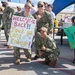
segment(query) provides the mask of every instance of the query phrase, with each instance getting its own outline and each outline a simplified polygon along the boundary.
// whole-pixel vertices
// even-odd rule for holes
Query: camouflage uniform
[[[2,18],[3,12],[0,12],[0,30],[1,32],[2,24]]]
[[[48,33],[49,35],[50,31],[53,27],[53,25],[50,13],[46,11],[45,11],[43,16],[38,22],[37,20],[37,24],[35,34],[35,39],[36,41],[39,37],[40,38],[39,32],[38,34],[40,28],[42,27],[46,27],[48,29]],[[36,20],[36,15],[40,15],[39,14],[37,11],[34,15],[33,13],[33,15]],[[37,51],[36,49],[36,53],[37,55]]]
[[[48,35],[50,31],[53,27],[53,25],[50,13],[46,11],[45,11],[43,16],[37,23],[37,28],[36,32],[39,32],[39,29],[42,27],[46,27],[48,30]],[[36,15],[40,15],[39,14],[37,11],[34,15],[33,13],[33,15],[36,20]]]
[[[7,42],[8,40],[8,36],[9,38],[8,33],[9,29],[10,31],[11,24],[12,16],[14,13],[14,9],[8,6],[8,7],[5,8],[3,14],[3,22],[4,30],[6,38]]]
[[[15,47],[14,48],[14,55],[16,59],[20,59],[20,50],[21,48]],[[25,54],[27,58],[31,58],[31,48],[30,50],[26,49],[24,49],[22,48],[24,51],[24,55]],[[32,18],[34,18],[30,13],[28,16],[24,16],[24,11],[20,13],[16,13],[15,15],[20,16]]]
[[[39,57],[43,58],[47,58],[47,56],[49,60],[52,61],[57,59],[60,53],[60,51],[56,45],[55,41],[49,37],[47,36],[45,40],[40,37],[36,40],[35,41],[35,47],[38,53],[37,53]],[[47,48],[46,49],[45,51],[41,50],[41,48],[43,45]],[[39,51],[43,52],[42,53],[42,55],[39,55]],[[40,34],[39,33],[39,35],[40,35]],[[41,40],[42,40],[42,41],[41,42]]]

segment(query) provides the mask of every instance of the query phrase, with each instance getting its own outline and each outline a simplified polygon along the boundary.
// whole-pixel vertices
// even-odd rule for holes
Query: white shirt
[[[51,18],[54,19],[55,19],[55,15],[54,12],[51,11],[50,14],[51,14]]]

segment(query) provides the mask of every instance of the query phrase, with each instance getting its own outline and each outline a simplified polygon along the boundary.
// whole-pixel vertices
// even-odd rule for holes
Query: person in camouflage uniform
[[[32,15],[34,16],[34,17],[37,21],[37,28],[36,32],[39,32],[39,29],[42,27],[46,27],[48,29],[48,33],[49,35],[50,31],[53,27],[53,25],[50,13],[44,10],[44,3],[40,1],[39,0],[37,7],[38,5],[38,11]]]
[[[47,64],[49,64],[51,66],[55,66],[59,55],[60,54],[60,50],[59,49],[56,45],[55,41],[48,36],[47,33],[47,28],[43,27],[40,29],[39,36],[40,34],[40,39],[39,37],[36,41],[35,39],[35,48],[38,52],[38,57],[42,58],[46,58],[45,59],[44,63]],[[42,40],[42,41],[41,42],[41,40]]]
[[[0,7],[0,32],[2,28],[2,21],[3,9],[4,8]]]
[[[24,11],[23,11],[19,13],[14,14],[18,16],[28,17],[34,19],[34,18],[30,13],[30,12],[32,5],[30,3],[26,3],[24,7]],[[15,61],[16,64],[20,64],[20,49],[22,49],[17,47],[14,47],[14,55],[16,59],[16,63]],[[29,62],[31,61],[31,48],[30,50],[26,49],[21,48],[24,49],[22,50],[24,50],[24,54],[26,55],[28,63]]]
[[[40,28],[42,27],[46,27],[48,29],[48,33],[46,34],[50,34],[50,32],[53,27],[53,25],[50,13],[46,11],[45,12],[44,3],[41,1],[39,1],[37,5],[38,9],[38,11],[32,15],[34,16],[34,17],[37,21],[35,35],[35,40],[37,40],[38,39],[40,35],[38,33]],[[38,57],[36,56],[33,58],[36,59]],[[37,55],[37,50],[36,53]]]
[[[15,13],[14,9],[7,5],[9,4],[7,2],[3,2],[2,0],[2,6],[5,8],[3,14],[3,19],[2,17],[3,21],[2,19],[3,23],[4,31],[6,38],[7,42],[8,41],[8,37],[9,37],[8,33],[11,27],[11,23],[13,14]]]

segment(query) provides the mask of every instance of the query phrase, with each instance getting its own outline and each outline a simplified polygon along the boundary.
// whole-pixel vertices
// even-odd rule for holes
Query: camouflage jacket
[[[3,21],[3,25],[9,25],[7,26],[8,28],[9,29],[11,25],[12,17],[15,11],[14,10],[14,9],[9,6],[4,9],[2,21]]]
[[[38,49],[38,51],[42,49],[40,48],[44,45],[46,48],[46,52],[50,52],[53,53],[58,56],[60,53],[60,51],[56,44],[56,42],[54,40],[47,36],[45,40],[43,39],[42,38],[42,37],[39,38],[35,40],[35,47],[37,51]]]
[[[41,27],[45,27],[48,28],[48,32],[50,32],[50,31],[53,27],[53,25],[50,13],[49,13],[46,11],[45,11],[43,16],[42,17],[37,23],[37,31],[36,29],[37,33]],[[37,12],[33,14],[33,15],[36,20],[36,15],[39,15],[39,13]]]

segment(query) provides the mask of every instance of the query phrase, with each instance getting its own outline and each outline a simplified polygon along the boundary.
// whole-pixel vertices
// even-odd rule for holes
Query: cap
[[[30,4],[28,1],[25,5],[26,6],[30,6],[28,7],[32,8],[31,2]]]
[[[38,5],[44,5],[44,4],[41,0],[40,2],[39,0]]]
[[[46,31],[47,33],[47,28],[46,27],[42,27],[41,26],[40,31]]]

